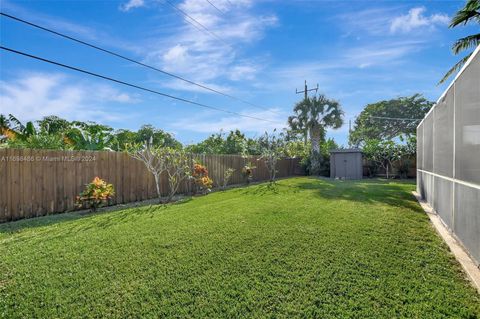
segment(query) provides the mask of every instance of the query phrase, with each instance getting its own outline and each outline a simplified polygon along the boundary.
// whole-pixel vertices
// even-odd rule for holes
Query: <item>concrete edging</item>
[[[474,261],[455,237],[450,232],[440,218],[438,214],[436,214],[434,210],[427,202],[423,200],[417,192],[413,191],[412,193],[416,198],[422,208],[428,216],[435,229],[448,246],[450,250],[461,265],[468,278],[472,284],[480,294],[480,270]]]

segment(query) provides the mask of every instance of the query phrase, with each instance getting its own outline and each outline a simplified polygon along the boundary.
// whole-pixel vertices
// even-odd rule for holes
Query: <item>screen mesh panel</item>
[[[423,173],[422,180],[423,189],[425,194],[424,195],[425,200],[432,206],[433,206],[434,191],[433,186],[433,175],[427,173]]]
[[[480,49],[477,49],[473,58],[435,106],[417,129],[417,168],[426,172],[417,171],[417,190],[422,198],[430,205],[443,221],[455,234],[474,259],[480,266],[480,115]]]
[[[476,261],[480,263],[480,190],[460,184],[456,184],[455,195],[455,215],[454,232],[459,238],[470,253],[476,260]]]
[[[433,168],[433,172],[442,175],[449,177],[453,177],[453,128],[454,120],[453,122],[454,114],[454,85],[447,92],[442,100],[435,107],[433,120],[434,122],[434,127]]]
[[[433,131],[433,112],[431,112],[425,119],[423,123],[423,131],[424,129],[423,138],[423,169],[432,172],[433,170],[433,138],[434,140]]]
[[[453,196],[452,198],[454,182],[438,177],[434,177],[434,198],[433,207],[440,216],[444,222],[449,228],[453,228],[452,222]]]
[[[458,79],[455,85],[455,114],[456,154],[455,177],[462,180],[480,184],[480,59],[477,54],[477,58],[472,61]]]
[[[424,173],[419,171],[417,171],[417,192],[420,196],[421,198],[425,199],[425,192],[424,188],[423,179]]]
[[[417,152],[416,156],[417,162],[417,169],[423,169],[423,123],[417,127]]]

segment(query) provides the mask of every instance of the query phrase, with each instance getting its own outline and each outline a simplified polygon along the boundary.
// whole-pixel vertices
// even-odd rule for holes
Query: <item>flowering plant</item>
[[[208,175],[208,171],[206,167],[198,163],[195,163],[194,166],[193,170],[193,174],[192,174],[195,180],[195,182],[199,188],[201,192],[206,193],[210,191],[213,186],[213,181]]]
[[[98,177],[95,177],[91,183],[87,184],[85,190],[79,194],[76,198],[76,203],[77,207],[82,208],[84,207],[89,208],[93,211],[96,211],[97,208],[106,203],[112,198],[115,193],[114,190],[113,185],[106,182]]]
[[[253,178],[253,169],[257,168],[250,162],[248,162],[242,169],[242,174],[246,179],[247,184],[251,183],[250,182]]]

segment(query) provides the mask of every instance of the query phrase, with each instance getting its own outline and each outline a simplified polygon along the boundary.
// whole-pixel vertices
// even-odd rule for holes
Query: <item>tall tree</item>
[[[47,134],[65,134],[72,126],[72,124],[68,121],[59,117],[54,115],[49,115],[51,116],[46,116],[44,117],[40,120],[36,121],[38,125],[41,132]]]
[[[196,144],[189,145],[185,148],[191,153],[204,154],[244,154],[255,155],[260,154],[260,152],[257,140],[251,138],[247,138],[240,130],[231,130],[227,136],[222,132],[213,134],[204,140]]]
[[[349,138],[351,144],[357,146],[364,144],[366,140],[373,139],[387,140],[402,137],[408,137],[416,134],[416,127],[420,121],[430,109],[434,103],[425,99],[421,94],[415,94],[409,97],[402,97],[394,99],[382,101],[367,105],[360,114],[355,121],[353,130],[351,132]]]
[[[453,16],[449,27],[452,28],[462,25],[466,25],[471,22],[475,22],[480,24],[480,0],[467,0],[465,6],[461,9]],[[469,50],[476,47],[480,44],[480,33],[476,33],[459,39],[453,44],[452,48],[452,52],[456,55],[464,51]],[[462,68],[462,67],[470,57],[473,52],[471,52],[463,58],[454,65],[444,76],[440,81],[439,84],[444,82],[454,73]]]
[[[331,128],[338,129],[343,123],[343,112],[340,105],[337,101],[329,99],[324,95],[319,95],[318,97],[308,98],[296,104],[294,108],[294,115],[288,118],[288,122],[291,129],[296,132],[307,132],[311,142],[312,151],[311,158],[311,172],[314,174],[318,174],[320,169],[321,160],[320,147],[320,143],[324,140],[326,129]]]
[[[178,149],[182,148],[182,144],[178,141],[170,134],[149,124],[141,126],[137,132],[136,143],[145,143],[145,141],[151,141],[152,145],[157,146],[171,147]]]

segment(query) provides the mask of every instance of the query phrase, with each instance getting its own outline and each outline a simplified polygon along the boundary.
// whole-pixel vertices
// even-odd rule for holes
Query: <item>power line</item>
[[[406,118],[401,118],[387,117],[371,116],[369,118],[383,119],[387,120],[391,120],[408,121],[420,121],[423,119]]]
[[[201,88],[221,95],[248,105],[269,111],[270,112],[280,115],[280,113],[273,111],[268,108],[252,103],[242,99],[207,86],[163,70],[158,68],[133,59],[115,52],[98,46],[79,39],[34,23],[6,13],[0,12],[0,15],[13,20],[42,30],[64,38],[78,43],[103,52],[122,59],[153,70],[182,81]]]
[[[79,72],[110,81],[120,84],[166,97],[187,103],[206,108],[239,116],[253,119],[267,122],[276,123],[276,122],[247,115],[231,111],[216,107],[201,103],[178,97],[143,87],[116,79],[103,75],[82,69],[64,64],[20,51],[2,46],[0,46],[0,49],[13,53],[34,59],[58,66]]]
[[[208,0],[206,0],[210,5],[222,14],[226,14],[221,10],[215,5],[210,1]]]
[[[198,24],[203,30],[224,44],[229,47],[231,47],[230,45],[217,35],[211,31],[205,26],[197,20],[191,16],[183,10],[174,5],[171,1],[167,0],[164,0],[165,2],[166,3],[186,17]]]

